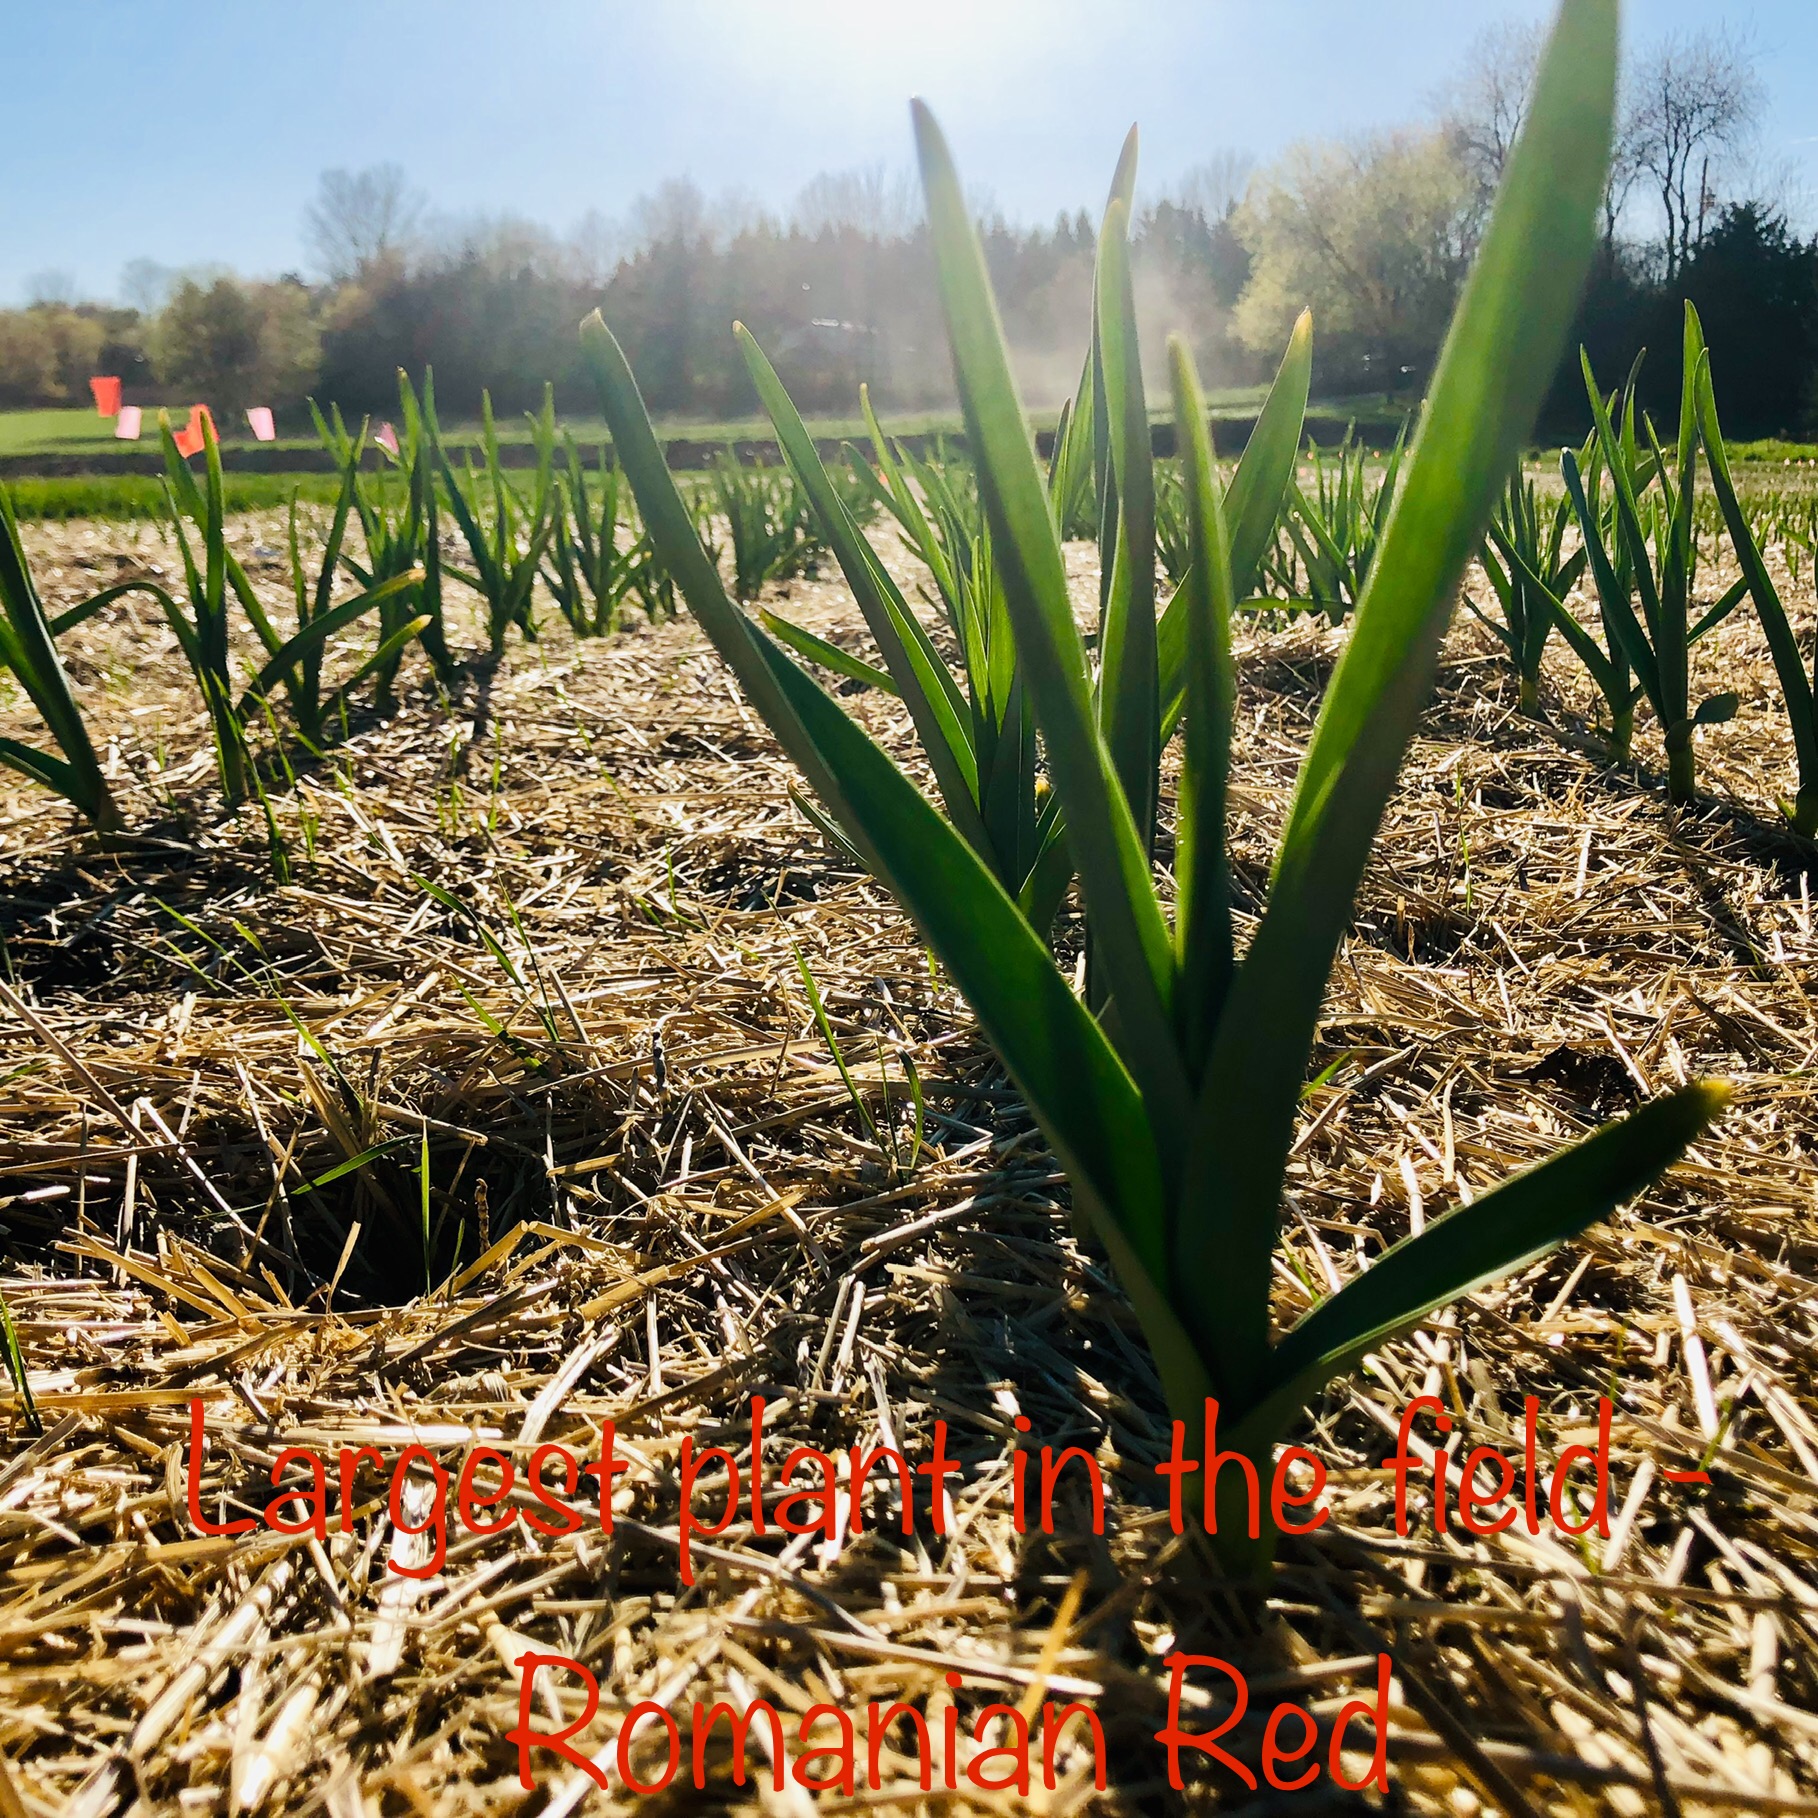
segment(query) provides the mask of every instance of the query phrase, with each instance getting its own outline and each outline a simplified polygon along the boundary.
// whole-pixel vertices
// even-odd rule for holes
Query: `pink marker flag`
[[[395,429],[390,421],[381,423],[374,436],[375,442],[396,457],[399,455],[399,445]]]
[[[116,417],[121,409],[122,381],[118,376],[95,376],[89,382],[98,415],[103,418]]]
[[[266,442],[275,441],[275,429],[272,410],[268,407],[251,407],[246,412],[247,421],[256,440]]]
[[[140,438],[142,427],[142,409],[138,406],[122,406],[118,412],[114,434],[116,439],[126,439],[135,440]]]

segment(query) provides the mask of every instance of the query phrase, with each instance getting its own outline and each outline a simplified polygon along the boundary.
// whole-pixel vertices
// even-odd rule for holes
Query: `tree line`
[[[862,380],[883,409],[943,408],[953,400],[926,235],[909,183],[881,169],[823,174],[805,187],[786,219],[677,179],[637,202],[623,225],[593,213],[565,238],[514,218],[436,226],[396,166],[326,173],[303,223],[317,277],[254,283],[224,271],[164,275],[141,260],[128,276],[139,308],[79,304],[51,296],[0,316],[0,404],[82,402],[89,372],[116,370],[147,398],[204,396],[230,414],[253,402],[295,408],[306,392],[356,413],[390,408],[397,370],[433,366],[448,415],[475,411],[483,387],[501,411],[533,407],[550,381],[564,411],[591,410],[574,325],[597,305],[614,325],[658,413],[707,421],[750,414],[750,386],[728,330],[735,317],[754,330],[805,409],[850,413]],[[1133,238],[1139,313],[1185,334],[1213,383],[1237,387],[1263,379],[1298,310],[1314,308],[1319,395],[1418,400],[1526,107],[1539,45],[1538,31],[1509,25],[1486,31],[1421,122],[1348,141],[1302,140],[1263,169],[1223,152],[1141,207]],[[1661,404],[1677,393],[1677,325],[1685,298],[1698,304],[1731,418],[1744,434],[1797,433],[1818,428],[1818,244],[1792,227],[1778,175],[1752,157],[1763,92],[1748,45],[1717,31],[1659,41],[1632,60],[1604,212],[1603,246],[1581,308],[1578,335],[1609,385],[1649,346],[1642,398]],[[1041,227],[1014,225],[980,208],[987,257],[1029,402],[1051,408],[1075,385],[1089,310],[1095,224],[1084,210]],[[1575,357],[1555,388],[1552,418],[1565,425],[1584,410]]]

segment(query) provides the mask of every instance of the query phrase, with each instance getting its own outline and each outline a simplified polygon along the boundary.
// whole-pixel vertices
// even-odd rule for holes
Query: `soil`
[[[1739,613],[1699,652],[1700,675],[1742,694],[1737,720],[1698,735],[1705,803],[1669,811],[1652,727],[1632,768],[1598,756],[1587,686],[1555,650],[1543,724],[1523,718],[1489,637],[1461,612],[1336,973],[1290,1182],[1275,1314],[1286,1322],[1409,1229],[1631,1105],[1697,1074],[1731,1081],[1734,1109],[1662,1184],[1604,1226],[1383,1350],[1325,1394],[1294,1435],[1326,1464],[1330,1521],[1284,1548],[1265,1590],[1225,1580],[1192,1522],[1175,1535],[1157,1471],[1170,1437],[1152,1366],[1104,1256],[1075,1233],[1064,1184],[959,1002],[889,898],[802,817],[790,768],[686,620],[577,645],[557,621],[443,701],[414,660],[394,711],[363,713],[268,802],[225,813],[187,672],[155,608],[128,598],[66,640],[136,838],[109,851],[22,779],[1,782],[0,1273],[44,1431],[10,1397],[0,1478],[0,1812],[553,1812],[635,1805],[612,1741],[639,1700],[674,1712],[686,1763],[696,1702],[957,1707],[1086,1701],[1105,1729],[1106,1790],[1076,1729],[1048,1789],[921,1793],[911,1755],[885,1755],[883,1791],[823,1805],[1170,1810],[1161,1727],[1173,1652],[1219,1657],[1248,1675],[1251,1711],[1222,1741],[1254,1769],[1269,1707],[1292,1698],[1325,1729],[1389,1659],[1389,1808],[1434,1812],[1818,1811],[1818,1351],[1813,848],[1780,827],[1792,756],[1761,636]],[[626,1458],[613,1533],[456,1535],[427,1579],[387,1571],[428,1557],[370,1482],[345,1534],[199,1536],[185,1503],[192,1401],[208,1435],[199,1506],[210,1521],[264,1509],[281,1448],[426,1445],[453,1472],[472,1443],[593,1453],[607,1419]],[[696,1584],[680,1582],[682,1447],[725,1446],[748,1476],[751,1397],[764,1396],[769,1471],[795,1446],[930,1449],[937,1421],[961,1466],[941,1530],[874,1494],[862,1532],[795,1540],[740,1520],[695,1543]],[[1595,1440],[1598,1396],[1614,1397],[1611,1535],[1462,1532],[1393,1525],[1396,1416],[1417,1395],[1441,1397],[1459,1443],[1518,1454],[1529,1396],[1545,1456]],[[1243,630],[1232,837],[1245,915],[1258,905],[1294,773],[1343,632],[1306,620]],[[606,1761],[612,1792],[547,1753],[519,1785],[520,1657],[530,1649],[586,1662],[602,1700],[574,1746]],[[54,608],[171,553],[150,530],[73,524],[25,533]],[[1008,1492],[1021,1415],[1032,1443],[1089,1452],[1106,1486],[1100,1533],[1076,1462],[1047,1533],[1017,1531]],[[801,1811],[808,1792],[734,1785],[722,1726],[693,1804]],[[822,578],[771,601],[824,635],[863,647],[850,597]],[[1190,1758],[1194,1804],[1274,1811],[1282,1801]],[[281,604],[280,522],[238,522],[235,542]],[[535,1721],[583,1715],[580,1680],[545,1672]],[[909,762],[907,727],[888,699],[842,697]],[[648,1720],[624,1760],[642,1777],[661,1765],[663,1726]],[[1197,1672],[1193,1726],[1216,1727],[1227,1682]],[[808,1005],[802,968],[814,977],[864,1118]],[[40,736],[15,693],[0,732]],[[1322,1776],[1307,1809],[1354,1809]]]

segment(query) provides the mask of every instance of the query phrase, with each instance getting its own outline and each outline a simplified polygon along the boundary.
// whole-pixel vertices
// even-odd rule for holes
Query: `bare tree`
[[[1635,187],[1644,173],[1643,155],[1646,133],[1635,99],[1632,80],[1625,74],[1619,99],[1610,170],[1606,182],[1603,206],[1604,241],[1606,249],[1613,250],[1619,225]]]
[[[28,305],[38,306],[69,305],[75,301],[77,286],[75,277],[65,269],[45,269],[32,274],[25,280],[25,289]]]
[[[1516,20],[1505,20],[1480,32],[1470,45],[1457,75],[1434,99],[1444,131],[1473,188],[1472,239],[1482,230],[1516,141],[1526,121],[1545,33],[1538,25]],[[1641,172],[1640,147],[1642,135],[1633,99],[1633,82],[1626,77],[1603,206],[1605,245],[1613,245],[1618,224]]]
[[[1763,99],[1763,87],[1748,46],[1725,31],[1672,36],[1653,47],[1634,69],[1632,95],[1637,172],[1650,180],[1661,200],[1665,230],[1666,277],[1672,280],[1701,244],[1708,219],[1714,218],[1724,160],[1743,153],[1754,133]]]
[[[1759,204],[1768,215],[1790,223],[1812,220],[1818,198],[1805,169],[1796,158],[1756,149],[1754,154],[1734,167],[1731,198],[1744,197]]]
[[[119,295],[127,305],[148,318],[163,308],[179,280],[180,275],[176,270],[148,257],[141,256],[130,260],[122,267],[118,284]]]
[[[1250,153],[1225,146],[1185,171],[1175,184],[1172,197],[1182,208],[1198,212],[1209,224],[1229,219],[1243,197],[1256,161]]]
[[[429,258],[443,265],[469,264],[495,275],[567,276],[573,271],[569,248],[540,223],[511,212],[490,213],[478,210],[463,214],[439,214],[426,217],[417,240]]]
[[[982,232],[1007,229],[1009,224],[1007,215],[994,189],[990,185],[968,179],[963,186],[963,195],[966,208],[976,227]]]
[[[316,197],[304,212],[304,237],[325,273],[337,280],[358,276],[388,256],[401,252],[420,222],[425,199],[409,187],[403,169],[392,162],[352,172],[339,168],[322,172]]]
[[[574,276],[588,288],[604,288],[628,250],[629,235],[623,221],[607,216],[597,208],[590,208],[571,229],[567,242]]]
[[[870,166],[818,174],[801,189],[791,211],[791,224],[809,235],[849,229],[871,239],[884,240],[906,237],[922,217],[916,185],[908,173],[879,163]]]
[[[631,208],[635,242],[643,247],[671,244],[691,246],[710,240],[707,197],[691,177],[667,178],[652,192],[639,197]]]
[[[774,218],[756,193],[745,187],[734,185],[723,190],[707,205],[706,226],[709,237],[717,244],[726,244],[743,234],[761,232],[774,226]]]
[[[1528,112],[1544,36],[1538,25],[1506,20],[1479,33],[1468,48],[1460,74],[1442,101],[1441,111],[1451,140],[1464,168],[1484,196],[1493,196]]]

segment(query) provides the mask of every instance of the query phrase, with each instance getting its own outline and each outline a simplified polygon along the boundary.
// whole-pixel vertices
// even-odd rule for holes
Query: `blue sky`
[[[142,256],[174,267],[217,260],[259,274],[307,267],[299,220],[322,168],[394,161],[448,214],[516,212],[564,231],[591,207],[615,217],[665,176],[689,174],[710,193],[735,187],[780,210],[816,171],[909,160],[906,96],[926,94],[946,127],[967,178],[1016,219],[1097,202],[1127,123],[1142,122],[1145,179],[1154,188],[1223,146],[1268,157],[1297,136],[1346,133],[1407,119],[1425,106],[1482,24],[1548,14],[1546,0],[918,0],[912,7],[837,0],[277,0],[0,0],[8,50],[6,195],[0,245],[0,303],[23,300],[30,275],[52,268],[72,275],[81,294],[114,295],[124,262]],[[1791,162],[1818,193],[1818,0],[1627,0],[1631,41],[1721,22],[1751,35],[1771,100],[1760,147],[1765,163]]]

